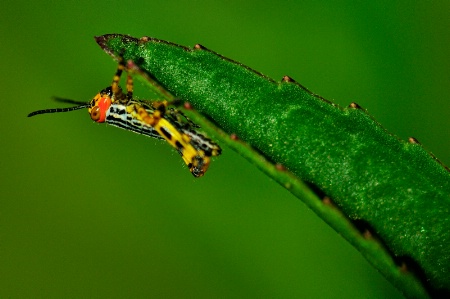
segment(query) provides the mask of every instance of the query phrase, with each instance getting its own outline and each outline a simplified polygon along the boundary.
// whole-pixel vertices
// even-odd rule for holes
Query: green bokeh
[[[85,101],[109,84],[116,65],[94,42],[93,36],[108,33],[152,36],[191,46],[198,43],[278,79],[287,74],[315,92],[342,105],[357,101],[389,130],[404,139],[413,135],[446,164],[450,164],[449,116],[450,42],[447,1],[413,4],[409,1],[380,1],[376,3],[348,1],[329,3],[315,1],[275,3],[256,1],[191,2],[157,1],[134,2],[82,1],[16,1],[3,4],[0,12],[3,104],[4,115],[1,119],[0,274],[0,297],[160,297],[256,297],[373,298],[400,297],[399,293],[348,244],[295,198],[227,148],[221,157],[214,160],[206,177],[194,180],[175,152],[166,144],[111,127],[92,123],[86,111],[26,118],[27,113],[39,109],[61,106],[49,99],[54,95]],[[137,86],[136,94],[144,94],[144,88]]]

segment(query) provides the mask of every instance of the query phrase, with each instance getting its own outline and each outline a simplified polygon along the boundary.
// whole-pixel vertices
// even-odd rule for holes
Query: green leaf
[[[424,274],[423,284],[433,295],[450,291],[450,175],[448,169],[423,149],[413,137],[407,143],[390,134],[356,104],[342,108],[314,94],[287,77],[278,83],[245,66],[223,57],[199,45],[191,49],[168,42],[147,37],[138,39],[116,33],[97,37],[97,42],[108,53],[114,57],[121,53],[158,81],[170,92],[189,103],[200,113],[220,129],[214,127],[207,120],[196,117],[196,121],[211,135],[218,137],[258,166],[302,200],[354,246],[395,285],[409,297],[427,297],[416,277],[396,264],[400,261],[407,261],[406,266],[411,267],[411,261],[419,266],[419,275]],[[324,204],[300,179],[305,182],[321,195],[331,198],[333,205]],[[364,224],[364,231],[372,233],[376,238],[358,232],[354,227],[355,222]],[[239,138],[240,142],[228,137],[231,133]]]

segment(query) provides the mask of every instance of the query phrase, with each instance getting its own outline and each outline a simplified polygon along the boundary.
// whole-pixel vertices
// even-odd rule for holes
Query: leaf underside
[[[403,257],[417,265],[425,278],[421,280],[432,295],[450,291],[450,175],[448,169],[422,148],[415,138],[405,142],[390,134],[356,104],[343,108],[313,94],[286,76],[279,83],[243,65],[223,57],[199,45],[191,49],[168,42],[148,37],[140,39],[118,34],[110,34],[95,38],[106,52],[116,58],[120,52],[163,85],[166,90],[188,102],[204,117],[192,116],[210,135],[218,138],[253,162],[303,201],[361,252],[368,260],[408,297],[427,297],[414,275],[395,264],[394,260]],[[350,221],[361,221],[382,243],[358,232]],[[300,179],[333,200],[333,205],[324,204]],[[244,142],[229,137],[230,133]]]

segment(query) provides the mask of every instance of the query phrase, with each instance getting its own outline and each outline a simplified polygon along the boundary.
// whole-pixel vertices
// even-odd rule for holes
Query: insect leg
[[[130,74],[128,74],[127,77],[127,84],[126,82],[127,93],[126,97],[128,101],[131,101],[133,96],[133,80]]]
[[[118,67],[112,81],[111,87],[114,99],[114,100],[118,100],[120,103],[124,103],[128,102],[128,97],[123,96],[122,90],[119,85],[121,75],[122,75],[123,70],[125,70],[125,66],[124,61],[122,56],[119,57]],[[129,93],[128,86],[128,80],[127,82],[127,89]],[[132,86],[131,89],[132,91]]]
[[[182,119],[183,118],[185,119],[187,123],[185,123],[186,127],[196,128],[200,128],[200,126],[196,124],[190,119],[181,111],[177,109],[173,108],[169,108],[169,112],[168,114],[170,115],[179,122],[181,123],[183,122]]]

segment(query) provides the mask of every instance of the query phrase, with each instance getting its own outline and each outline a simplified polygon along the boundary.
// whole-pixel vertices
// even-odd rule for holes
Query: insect
[[[220,155],[221,149],[216,143],[197,131],[198,126],[186,117],[182,112],[168,106],[172,104],[166,100],[160,101],[140,101],[133,98],[133,81],[131,75],[127,74],[126,95],[122,90],[119,83],[122,72],[126,69],[123,58],[119,58],[119,63],[111,85],[100,92],[88,103],[80,103],[75,101],[60,99],[60,101],[80,104],[78,106],[66,108],[59,108],[40,110],[30,113],[27,117],[49,113],[67,112],[87,108],[92,120],[99,123],[107,123],[117,127],[154,138],[165,140],[179,152],[194,177],[202,177],[208,168],[210,163],[210,157]]]

